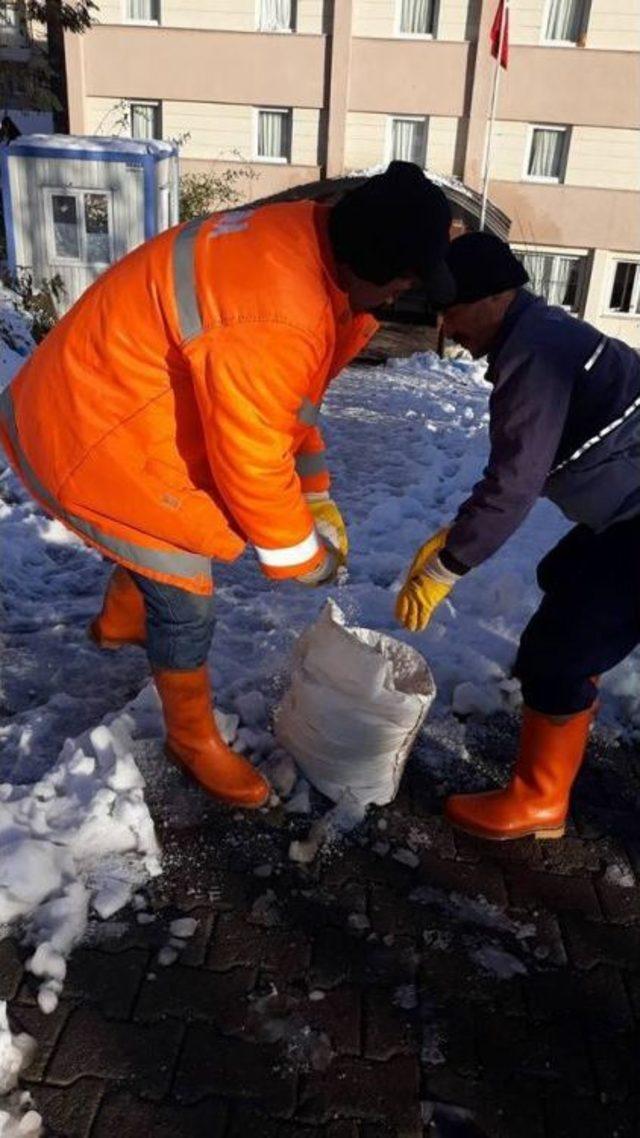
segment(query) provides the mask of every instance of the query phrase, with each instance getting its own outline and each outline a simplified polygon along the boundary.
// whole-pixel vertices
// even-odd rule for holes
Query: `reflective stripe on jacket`
[[[53,514],[108,556],[147,575],[200,593],[211,591],[210,559],[235,560],[247,541],[254,545],[266,575],[293,577],[315,567],[323,557],[303,491],[327,489],[329,482],[322,437],[316,423],[326,385],[360,350],[378,326],[370,316],[355,317],[334,281],[325,208],[302,201],[220,214],[167,231],[138,248],[101,276],[45,339],[17,375],[0,406],[0,433],[11,460],[33,495]]]

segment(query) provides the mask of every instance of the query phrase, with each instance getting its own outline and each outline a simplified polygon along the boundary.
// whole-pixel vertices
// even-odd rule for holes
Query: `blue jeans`
[[[215,624],[213,595],[203,596],[166,584],[155,581],[145,576],[130,572],[140,590],[145,602],[147,628],[147,653],[152,669],[193,670],[206,662],[211,644]]]

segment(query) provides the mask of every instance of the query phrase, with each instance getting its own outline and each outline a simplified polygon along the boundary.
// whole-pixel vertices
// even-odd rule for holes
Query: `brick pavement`
[[[629,751],[603,749],[581,778],[573,825],[563,842],[491,845],[451,833],[439,814],[443,780],[436,787],[418,760],[411,763],[396,803],[372,814],[358,833],[305,869],[287,860],[288,843],[309,824],[275,812],[240,817],[205,805],[199,826],[161,829],[167,869],[148,897],[156,920],[140,925],[131,911],[94,930],[94,943],[74,953],[61,1005],[51,1017],[41,1016],[14,945],[0,945],[0,997],[9,998],[12,1025],[36,1036],[39,1052],[24,1080],[45,1118],[48,1138],[136,1138],[145,1133],[161,1138],[518,1138],[637,1138],[640,1134],[640,890],[631,870],[640,871],[637,761]],[[199,929],[175,965],[162,969],[156,957],[175,915],[195,915]],[[507,752],[513,747],[513,726],[481,732],[473,746]],[[415,852],[417,865],[407,866],[393,856],[401,849]],[[264,863],[273,867],[267,880],[253,871]]]

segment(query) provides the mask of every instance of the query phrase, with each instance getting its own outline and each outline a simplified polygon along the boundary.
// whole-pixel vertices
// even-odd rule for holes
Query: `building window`
[[[395,118],[391,120],[390,160],[398,159],[414,163],[423,168],[426,164],[427,120],[423,118]]]
[[[110,195],[104,192],[92,191],[50,191],[48,200],[49,210],[47,221],[50,247],[53,261],[73,261],[86,264],[109,264],[112,259],[110,210]]]
[[[543,36],[544,40],[549,42],[576,43],[583,41],[586,32],[589,9],[589,0],[549,0]]]
[[[131,102],[130,107],[130,124],[131,138],[145,140],[160,139],[162,135],[161,120],[161,111],[160,104],[156,102]]]
[[[582,295],[586,262],[585,257],[529,252],[518,252],[517,255],[521,260],[530,278],[529,289],[534,293],[545,298],[549,304],[560,306],[572,312],[578,311]]]
[[[16,0],[0,0],[0,48],[5,47],[17,48],[26,44],[26,25],[24,5]]]
[[[159,23],[160,15],[160,0],[125,0],[125,6],[126,20],[130,22],[145,23]]]
[[[569,134],[568,128],[562,127],[532,126],[526,166],[526,177],[530,180],[553,182],[563,182],[565,174]]]
[[[293,30],[295,25],[295,0],[258,0],[258,29],[263,32],[288,32]]]
[[[290,110],[263,108],[258,110],[257,125],[257,141],[256,152],[258,159],[275,162],[289,162],[291,155],[291,128],[292,116]]]
[[[640,262],[618,261],[615,265],[613,280],[609,302],[609,311],[624,314],[640,315]]]
[[[436,0],[399,0],[400,4],[399,13],[399,31],[400,35],[431,36],[435,35],[435,22]]]

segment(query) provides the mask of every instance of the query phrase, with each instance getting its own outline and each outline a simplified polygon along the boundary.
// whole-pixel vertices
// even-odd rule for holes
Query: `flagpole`
[[[499,90],[502,55],[507,24],[509,5],[508,0],[504,0],[502,12],[498,50],[495,63],[494,79],[490,115],[488,129],[485,138],[485,146],[483,164],[483,184],[481,209],[479,229],[483,232],[485,227],[489,179],[490,175],[492,142],[493,138],[493,131]]]

